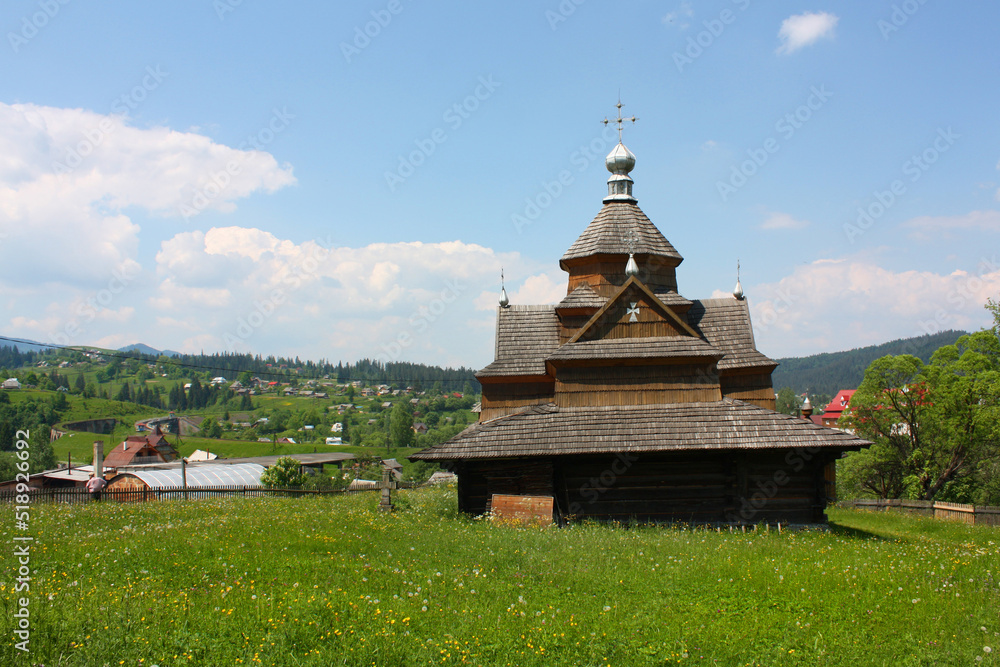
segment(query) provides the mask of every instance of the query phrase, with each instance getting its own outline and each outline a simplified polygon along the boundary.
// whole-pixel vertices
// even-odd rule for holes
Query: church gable
[[[639,281],[632,276],[621,288],[567,343],[571,343],[610,339],[635,338],[652,338],[686,336],[699,338],[696,332],[683,319]]]

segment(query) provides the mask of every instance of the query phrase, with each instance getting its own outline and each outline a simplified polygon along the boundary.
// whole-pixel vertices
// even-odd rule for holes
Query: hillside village
[[[94,443],[100,443],[106,475],[124,469],[186,461],[231,461],[283,455],[313,460],[302,469],[320,473],[309,477],[311,485],[320,489],[356,478],[380,479],[383,461],[390,461],[398,478],[422,483],[435,472],[438,466],[410,463],[404,455],[448,439],[476,419],[478,398],[466,372],[434,371],[442,378],[426,386],[361,380],[338,382],[329,374],[317,377],[306,375],[306,367],[262,363],[264,378],[245,370],[228,378],[213,369],[182,368],[168,359],[153,360],[128,353],[103,350],[56,350],[26,353],[5,346],[0,353],[7,367],[0,374],[7,378],[0,393],[1,428],[12,441],[14,425],[30,432],[40,451],[31,457],[35,486],[82,486],[94,469]],[[12,462],[0,451],[0,481],[13,480]],[[325,464],[315,464],[316,456],[337,452]],[[446,384],[466,391],[444,390]]]

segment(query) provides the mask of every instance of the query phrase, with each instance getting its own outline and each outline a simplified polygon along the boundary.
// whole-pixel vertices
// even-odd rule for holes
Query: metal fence
[[[931,501],[891,499],[858,499],[839,502],[838,506],[879,511],[893,510],[917,515],[962,522],[972,525],[983,525],[1000,526],[1000,507]]]
[[[161,487],[149,487],[137,489],[124,489],[106,490],[101,493],[101,500],[112,502],[143,502],[157,500],[191,500],[222,497],[289,497],[331,495],[347,495],[376,492],[381,488],[328,490],[278,489],[250,486],[214,486],[193,488]],[[18,493],[14,490],[0,490],[0,503],[23,504],[54,503],[83,503],[93,501],[92,495],[85,488],[75,487],[32,489],[25,493]],[[412,488],[416,485],[405,483],[396,483],[397,488]]]

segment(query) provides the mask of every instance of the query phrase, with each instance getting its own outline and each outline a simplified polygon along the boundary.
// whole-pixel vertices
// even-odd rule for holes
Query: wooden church
[[[633,193],[634,156],[620,141],[605,160],[611,175],[602,209],[561,258],[560,267],[568,273],[567,296],[557,305],[515,305],[502,292],[497,322],[495,361],[476,374],[483,388],[480,420],[449,441],[416,454],[410,458],[441,463],[457,474],[459,509],[474,515],[489,511],[494,494],[551,497],[558,520],[578,519],[742,523],[823,523],[827,505],[835,496],[835,462],[842,454],[871,444],[849,434],[776,412],[771,375],[777,364],[756,349],[748,306],[738,282],[732,298],[691,300],[680,294],[675,273],[683,258],[639,207]],[[619,140],[622,122],[619,103]]]

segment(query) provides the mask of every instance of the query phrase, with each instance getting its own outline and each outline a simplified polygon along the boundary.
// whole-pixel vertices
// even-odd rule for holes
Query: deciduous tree
[[[967,495],[970,483],[983,468],[1000,457],[998,420],[1000,413],[1000,342],[993,331],[988,330],[961,337],[956,344],[940,348],[926,365],[918,358],[908,355],[882,357],[870,365],[843,421],[873,443],[870,451],[851,455],[845,471],[863,488],[881,497],[912,497],[928,500],[954,497],[962,488]]]

